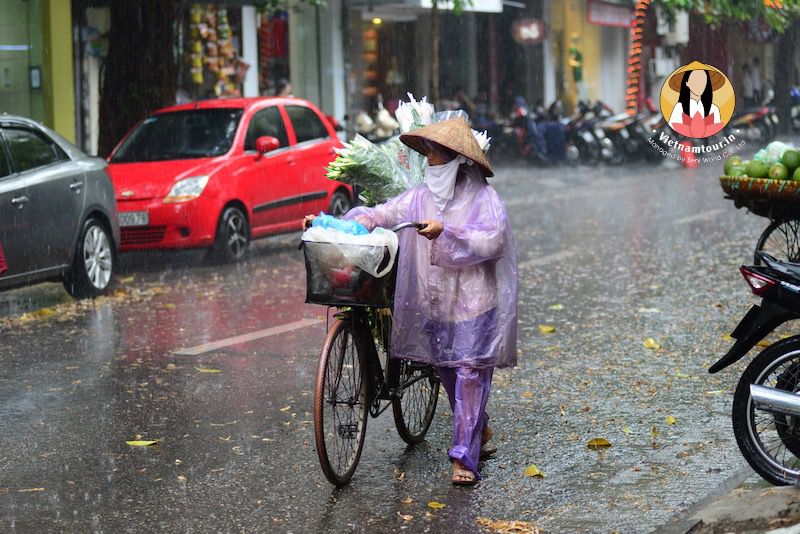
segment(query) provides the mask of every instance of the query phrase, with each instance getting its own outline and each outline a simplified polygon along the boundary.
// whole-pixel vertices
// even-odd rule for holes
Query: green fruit
[[[797,169],[796,168],[792,176],[792,179],[796,181],[800,181],[800,168]]]
[[[740,177],[747,176],[746,168],[743,166],[735,166],[731,169],[731,173],[730,176],[736,177]]]
[[[769,166],[765,162],[757,160],[753,160],[747,164],[746,169],[747,173],[750,177],[757,178],[764,178],[768,176],[769,172]]]
[[[724,167],[724,175],[730,176],[732,169],[736,166],[740,166],[742,161],[738,155],[733,155],[725,160]]]
[[[793,170],[800,167],[800,151],[792,149],[785,151],[781,159],[781,161],[788,169]]]
[[[780,163],[776,163],[771,166],[769,170],[769,178],[776,180],[785,180],[789,178],[789,171],[786,166]]]

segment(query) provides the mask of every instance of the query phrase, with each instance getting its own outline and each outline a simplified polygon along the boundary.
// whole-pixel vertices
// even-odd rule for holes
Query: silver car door
[[[78,163],[71,160],[60,147],[42,132],[22,126],[11,126],[4,129],[4,133],[11,158],[16,168],[27,182],[31,221],[35,243],[32,243],[30,263],[36,271],[62,266],[67,264],[79,231],[86,189],[84,175]]]

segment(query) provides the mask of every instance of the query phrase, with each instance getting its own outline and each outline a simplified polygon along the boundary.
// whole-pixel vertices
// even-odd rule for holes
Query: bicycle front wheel
[[[400,381],[401,397],[392,400],[395,424],[401,438],[409,445],[414,445],[423,441],[434,416],[439,394],[440,382],[435,370],[432,366],[417,363],[405,359],[400,361]]]
[[[317,373],[313,408],[316,446],[322,470],[329,481],[338,486],[348,484],[358,464],[364,443],[368,413],[366,374],[354,335],[352,323],[349,319],[337,319],[330,329],[323,345]]]

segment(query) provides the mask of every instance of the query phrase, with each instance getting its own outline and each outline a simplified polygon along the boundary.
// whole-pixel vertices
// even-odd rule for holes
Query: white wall
[[[243,97],[259,97],[259,59],[258,40],[257,36],[258,30],[257,25],[258,21],[256,8],[252,6],[243,6],[241,9],[242,25],[242,59],[250,66],[246,74],[243,84]]]
[[[289,17],[289,40],[290,74],[294,95],[311,101],[320,106],[323,112],[341,120],[346,112],[344,58],[342,35],[342,0],[329,0],[319,11],[318,18],[315,8],[307,5],[302,6],[299,12],[291,11]],[[319,31],[319,42],[317,35]]]
[[[625,112],[625,98],[627,74],[626,70],[628,59],[628,43],[630,35],[630,30],[626,28],[604,27],[600,29],[602,52],[601,56],[602,60],[599,98],[613,109],[615,113]]]

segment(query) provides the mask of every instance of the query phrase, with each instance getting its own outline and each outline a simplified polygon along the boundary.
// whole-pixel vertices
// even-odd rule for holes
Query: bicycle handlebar
[[[424,228],[428,225],[424,224],[415,222],[406,222],[397,225],[391,228],[391,231],[396,232],[403,229],[408,228],[416,228],[418,231]]]

